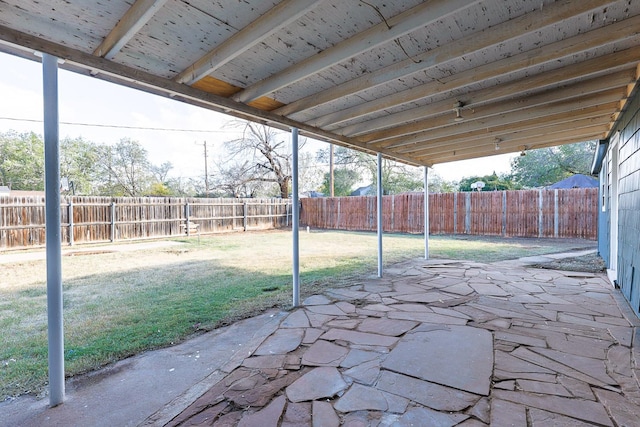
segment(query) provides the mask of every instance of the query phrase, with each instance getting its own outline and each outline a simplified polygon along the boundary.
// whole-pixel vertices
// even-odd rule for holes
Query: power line
[[[229,131],[219,130],[186,129],[172,128],[147,127],[139,126],[114,125],[93,123],[70,122],[61,121],[60,124],[68,125],[92,127],[123,129],[144,130],[160,131],[181,132],[217,133],[229,133]],[[0,117],[0,120],[5,120],[25,122],[43,123],[43,120],[35,119],[30,119],[7,117]]]

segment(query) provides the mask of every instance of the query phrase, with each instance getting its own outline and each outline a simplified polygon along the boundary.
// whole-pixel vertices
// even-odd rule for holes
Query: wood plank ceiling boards
[[[36,60],[35,50],[65,59],[61,67],[239,117],[287,129],[294,126],[304,135],[416,165],[426,165],[607,137],[640,75],[640,1],[461,0],[400,1],[372,0],[245,0],[241,2],[217,0],[0,0],[0,50]]]

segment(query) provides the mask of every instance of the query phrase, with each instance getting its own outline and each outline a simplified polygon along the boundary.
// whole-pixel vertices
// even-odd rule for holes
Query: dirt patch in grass
[[[588,255],[560,259],[545,263],[530,265],[534,268],[549,269],[581,272],[598,273],[602,273],[606,271],[606,267],[603,259],[598,254],[590,254]]]

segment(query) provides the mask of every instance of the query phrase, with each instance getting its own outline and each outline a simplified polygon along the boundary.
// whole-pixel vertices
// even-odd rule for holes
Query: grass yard
[[[284,231],[227,234],[179,240],[180,244],[167,245],[136,252],[111,251],[112,246],[105,246],[63,257],[63,268],[66,375],[70,376],[91,370],[145,350],[172,345],[193,335],[225,325],[273,307],[286,308],[291,305],[291,233]],[[45,260],[0,264],[0,395],[2,399],[28,393],[40,394],[46,390],[47,373],[46,306]],[[372,276],[377,272],[376,234],[372,233],[326,232],[300,232],[301,291],[304,297],[320,291],[325,286],[339,287],[357,275]],[[512,239],[433,236],[430,241],[430,253],[433,258],[466,259],[487,262],[593,246],[594,242],[567,240]],[[384,235],[384,264],[423,256],[423,236],[401,235]]]

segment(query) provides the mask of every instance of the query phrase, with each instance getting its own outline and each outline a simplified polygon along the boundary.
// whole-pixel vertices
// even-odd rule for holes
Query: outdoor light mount
[[[461,111],[464,106],[464,105],[461,101],[457,101],[453,106],[453,110],[456,114],[456,118],[455,116],[454,121],[459,122],[463,121],[464,119],[461,114]]]

